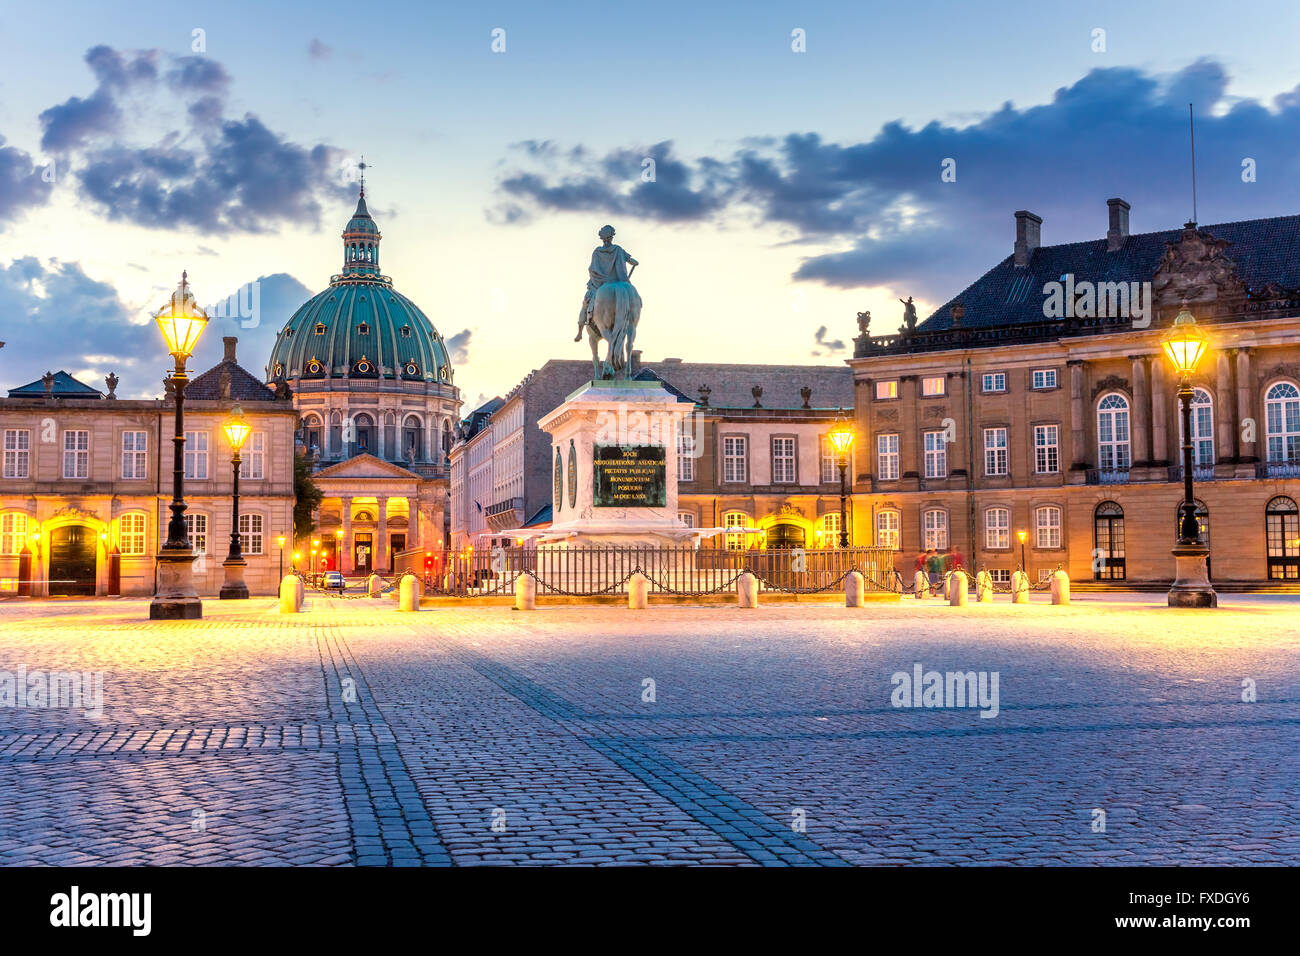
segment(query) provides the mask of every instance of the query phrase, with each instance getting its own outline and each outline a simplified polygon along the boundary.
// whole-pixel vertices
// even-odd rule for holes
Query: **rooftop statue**
[[[579,318],[578,333],[574,341],[580,341],[583,330],[587,331],[593,362],[593,379],[624,379],[628,377],[634,339],[642,305],[639,294],[629,280],[638,262],[621,247],[612,243],[615,231],[611,225],[604,225],[597,234],[603,243],[593,251],[589,268],[589,278]],[[606,342],[606,359],[602,362],[599,356],[599,345],[602,339]]]

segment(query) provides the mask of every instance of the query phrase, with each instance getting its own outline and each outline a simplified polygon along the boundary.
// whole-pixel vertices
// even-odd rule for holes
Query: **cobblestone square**
[[[684,607],[560,607],[523,613],[500,607],[441,607],[402,615],[391,601],[314,596],[299,616],[280,615],[271,601],[206,602],[202,622],[150,622],[142,599],[0,603],[0,673],[103,672],[102,714],[86,707],[0,706],[0,864],[517,865],[1300,864],[1300,631],[1294,597],[1224,595],[1218,612],[1170,611],[1162,595],[1082,596],[1068,607],[998,604],[951,608],[929,600],[852,609],[826,604]],[[897,680],[921,671],[996,674],[996,715],[981,707],[896,706]]]

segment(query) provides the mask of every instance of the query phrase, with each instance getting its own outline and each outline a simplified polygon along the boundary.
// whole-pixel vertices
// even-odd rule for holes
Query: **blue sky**
[[[0,44],[0,308],[0,386],[23,384],[54,364],[93,381],[117,370],[124,394],[155,395],[164,358],[144,320],[187,267],[201,301],[213,302],[260,278],[260,316],[209,332],[198,364],[219,357],[221,332],[239,334],[243,364],[259,371],[279,324],[340,265],[338,233],[354,201],[342,170],[366,154],[371,205],[384,233],[383,268],[457,346],[457,380],[468,402],[503,391],[547,357],[583,356],[570,341],[597,227],[608,221],[641,265],[635,278],[646,304],[638,342],[650,357],[796,363],[843,360],[857,310],[871,308],[882,331],[898,324],[897,298],[914,295],[926,313],[1011,251],[1013,210],[1027,207],[1043,216],[1045,243],[1101,236],[1110,195],[1130,200],[1134,232],[1175,227],[1190,215],[1185,103],[1196,102],[1202,223],[1293,213],[1300,207],[1300,71],[1290,65],[1300,14],[1293,3],[1258,3],[1227,17],[1222,3],[1092,3],[583,4],[275,3],[167,4],[14,6]],[[940,182],[943,159],[956,159],[957,182]],[[1240,162],[1256,159],[1257,181],[1242,183]],[[641,181],[644,159],[655,160],[655,182]],[[495,28],[505,29],[505,52],[491,50]],[[805,32],[805,53],[792,50],[793,30]]]

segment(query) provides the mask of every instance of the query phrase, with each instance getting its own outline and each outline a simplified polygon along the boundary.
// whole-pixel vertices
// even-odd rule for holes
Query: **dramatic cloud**
[[[310,146],[293,143],[269,129],[252,113],[236,119],[225,115],[225,99],[232,80],[221,63],[202,56],[169,56],[156,51],[124,53],[99,45],[84,57],[99,86],[88,97],[74,97],[41,113],[42,147],[59,156],[76,181],[79,194],[100,208],[108,218],[156,228],[194,228],[219,234],[271,232],[284,225],[318,225],[324,199],[350,197],[343,152],[324,144]],[[126,131],[122,98],[143,95],[179,98],[190,129],[173,132],[150,144],[131,143]]]
[[[811,354],[815,356],[832,356],[836,353],[842,351],[847,347],[842,339],[826,340],[828,329],[826,325],[822,325],[816,331],[814,335],[815,346]]]
[[[469,361],[469,348],[472,337],[472,330],[467,328],[444,340],[454,368]]]
[[[223,336],[238,337],[237,356],[239,364],[254,375],[261,377],[266,374],[266,365],[279,332],[296,310],[315,293],[286,272],[258,277],[218,301],[210,301],[200,290],[198,294],[211,318],[196,351],[192,366],[201,371],[219,362],[224,355]],[[201,270],[191,272],[191,283],[202,282]]]
[[[25,257],[0,266],[0,315],[4,315],[5,380],[0,387],[6,390],[37,379],[47,370],[65,370],[96,388],[104,389],[103,376],[114,371],[122,377],[121,395],[135,397],[155,396],[161,389],[161,370],[166,363],[155,326],[131,321],[140,318],[124,305],[112,285],[89,278],[78,263]],[[40,364],[16,366],[15,360]]]
[[[675,157],[670,143],[598,154],[545,141],[518,143],[498,184],[498,204],[487,213],[496,222],[519,222],[540,211],[582,211],[601,215],[628,214],[662,222],[720,222],[737,216],[780,227],[796,242],[832,248],[805,257],[793,277],[837,287],[891,286],[929,299],[947,295],[1012,252],[1014,210],[1028,208],[1044,217],[1043,242],[1076,241],[1105,235],[1107,198],[1120,195],[1132,202],[1135,232],[1178,227],[1191,213],[1186,104],[1196,105],[1201,220],[1206,223],[1289,213],[1300,204],[1300,86],[1267,104],[1227,96],[1228,76],[1220,64],[1202,60],[1172,76],[1158,77],[1130,68],[1094,70],[1041,105],[1017,108],[1009,102],[966,127],[934,121],[915,129],[892,121],[863,143],[832,143],[811,132],[747,141],[727,155],[686,160]],[[642,180],[643,159],[655,159],[655,182]],[[1243,181],[1244,161],[1252,159],[1257,181]]]
[[[5,138],[0,135],[0,232],[4,231],[5,223],[14,221],[25,209],[38,207],[45,204],[50,197],[53,179],[57,178],[57,169],[36,166],[28,153],[15,147],[5,145]]]

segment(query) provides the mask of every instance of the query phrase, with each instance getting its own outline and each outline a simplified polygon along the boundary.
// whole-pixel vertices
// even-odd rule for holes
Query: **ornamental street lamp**
[[[167,526],[167,538],[157,554],[157,587],[150,605],[149,619],[197,619],[202,617],[202,603],[193,584],[193,552],[184,515],[187,507],[184,498],[184,391],[188,380],[185,365],[208,321],[208,316],[198,305],[188,285],[187,273],[183,272],[181,282],[167,304],[154,315],[175,365],[169,379],[172,388],[175,411],[173,462],[173,497],[170,507],[172,513]]]
[[[251,430],[244,417],[240,406],[236,404],[222,427],[232,451],[232,526],[228,556],[223,563],[225,578],[219,593],[220,599],[248,599],[249,591],[244,579],[246,563],[242,553],[239,523],[239,478],[242,461],[241,450]]]
[[[318,553],[319,553],[323,559],[323,552],[320,547],[321,542],[317,537],[311,540],[312,548],[312,552],[311,571],[313,575],[316,573],[316,561]]]
[[[1020,569],[1023,574],[1026,570],[1025,559],[1025,545],[1027,538],[1027,530],[1017,530],[1017,536],[1021,546],[1021,564]]]
[[[343,540],[344,535],[342,529],[335,530],[336,544],[336,548],[335,552],[336,560],[336,569],[341,572],[344,566],[344,563],[342,558]]]
[[[1179,377],[1178,395],[1181,407],[1184,496],[1179,508],[1179,537],[1173,549],[1176,565],[1176,577],[1168,593],[1168,605],[1178,607],[1217,607],[1217,595],[1209,581],[1208,568],[1209,548],[1201,541],[1193,487],[1194,477],[1191,406],[1195,393],[1190,379],[1209,347],[1209,339],[1197,326],[1194,317],[1184,304],[1161,345]]]
[[[286,535],[278,535],[276,540],[279,554],[279,578],[283,580],[283,552],[286,541]]]
[[[849,455],[855,436],[852,424],[846,420],[841,409],[833,426],[828,435],[828,439],[836,455],[840,478],[840,525],[839,546],[846,549],[849,544],[849,531],[847,523],[847,486],[846,475],[849,462]]]

